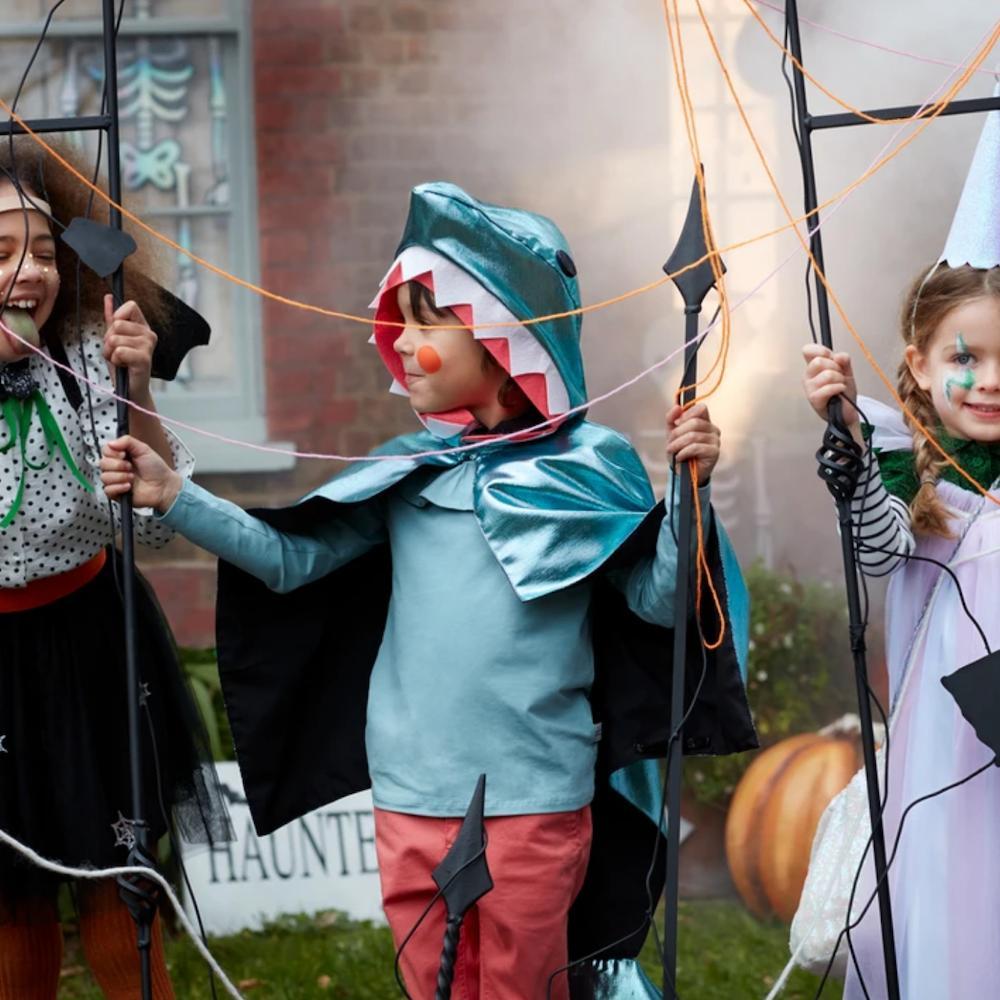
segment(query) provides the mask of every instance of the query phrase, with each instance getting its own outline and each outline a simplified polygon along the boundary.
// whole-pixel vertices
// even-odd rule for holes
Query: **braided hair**
[[[986,296],[1000,297],[1000,267],[984,270],[965,265],[954,268],[942,263],[923,273],[913,281],[905,297],[901,315],[901,328],[904,344],[925,353],[933,336],[948,313],[970,300]],[[951,538],[947,510],[937,494],[936,484],[947,462],[908,415],[906,419],[913,433],[915,471],[920,486],[911,504],[911,518],[914,532]],[[934,428],[940,421],[929,393],[921,389],[904,358],[898,369],[897,390],[907,410],[926,427]]]

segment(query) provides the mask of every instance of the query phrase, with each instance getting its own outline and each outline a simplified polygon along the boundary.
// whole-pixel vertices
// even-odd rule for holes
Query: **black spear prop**
[[[683,745],[680,730],[684,714],[688,619],[691,607],[690,594],[692,534],[692,479],[689,463],[680,466],[678,545],[675,606],[672,687],[670,715],[670,740],[667,751],[667,825],[663,962],[664,996],[676,997],[677,942],[678,930],[680,813]],[[709,260],[703,260],[700,264],[672,278],[685,303],[684,364],[679,401],[682,405],[694,399],[697,373],[698,327],[703,300],[716,282]],[[708,254],[699,179],[696,175],[687,214],[677,245],[662,269],[672,275]]]
[[[135,570],[132,497],[129,492],[121,497],[122,576],[121,580],[124,620],[127,716],[130,766],[131,818],[121,817],[114,827],[117,842],[129,848],[127,864],[134,867],[156,868],[150,850],[143,782],[143,749],[141,739],[141,692],[137,653],[137,627],[135,601]],[[110,276],[115,305],[125,302],[123,260],[137,248],[133,239],[122,231],[122,212],[111,204],[108,227],[86,218],[73,219],[62,236],[65,242],[75,250],[83,262],[102,277]],[[122,201],[117,73],[116,20],[114,0],[102,0],[104,73],[104,91],[108,109],[98,126],[107,132],[109,197],[118,206]],[[158,890],[154,883],[134,876],[123,876],[118,879],[119,891],[136,924],[142,1000],[152,1000],[151,956],[152,924],[158,901]],[[120,437],[129,432],[129,384],[127,368],[118,367],[115,373],[117,432]]]
[[[485,853],[484,807],[486,775],[481,773],[457,838],[445,857],[433,872],[433,878],[445,900],[447,915],[444,940],[434,1000],[450,1000],[462,924],[466,913],[478,900],[493,888]]]
[[[122,590],[126,651],[126,686],[132,813],[130,823],[128,865],[153,869],[155,864],[150,852],[144,790],[140,711],[140,681],[137,652],[137,627],[135,601],[135,568],[132,495],[126,492],[121,498]],[[117,64],[114,0],[102,0],[104,64],[108,119],[107,131],[109,196],[117,206],[122,203]],[[159,895],[153,883],[133,876],[118,878],[119,891],[136,924],[142,1000],[152,1000],[151,973],[151,930]],[[129,432],[129,382],[127,369],[119,367],[115,373],[117,401],[117,431],[120,437]],[[120,259],[111,277],[114,302],[119,306],[125,301],[124,276]],[[108,207],[110,228],[120,233],[122,229],[122,212],[113,205]]]
[[[872,838],[872,845],[888,1000],[899,1000],[900,994],[885,844],[878,779],[865,640],[865,624],[862,610],[851,508],[851,502],[863,470],[863,452],[844,424],[841,397],[829,403],[828,422],[821,447],[816,454],[820,475],[835,500],[839,525],[849,618],[849,634],[854,666]],[[806,209],[809,214],[810,249],[817,268],[825,275],[822,239],[819,229],[818,205],[811,137],[813,123],[807,109],[798,14],[796,0],[786,0],[786,18],[790,48],[797,62],[793,67],[793,89]],[[832,337],[827,289],[814,273],[814,283],[822,344],[832,349]]]

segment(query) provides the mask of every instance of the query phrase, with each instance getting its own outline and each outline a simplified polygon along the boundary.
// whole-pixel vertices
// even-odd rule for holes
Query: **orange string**
[[[910,410],[902,399],[895,386],[879,365],[866,343],[851,322],[822,270],[819,266],[806,239],[795,226],[794,231],[837,312],[864,355],[910,421],[940,454],[944,460],[985,497],[1000,506],[1000,501],[955,461],[938,442],[933,434]],[[700,0],[694,0],[714,54],[744,126],[771,185],[787,217],[791,220],[791,213],[784,199],[755,132],[747,116],[705,14]],[[970,74],[986,56],[996,39],[1000,37],[1000,21],[994,29],[988,48],[983,50],[970,69]]]
[[[699,483],[696,459],[689,462],[691,473],[695,525],[698,541],[696,568],[695,610],[700,623],[703,587],[703,580],[707,582],[719,622],[719,631],[717,637],[711,642],[706,641],[702,635],[703,646],[708,650],[718,649],[722,645],[726,632],[726,621],[719,596],[713,580],[705,551],[703,539],[703,521],[699,493]]]
[[[697,181],[703,236],[707,248],[711,251],[715,245],[693,105],[687,77],[679,15],[675,0],[674,13],[677,23],[675,29],[666,0],[662,2],[671,49],[673,69],[680,99]],[[718,255],[710,255],[709,259],[715,286],[719,294],[722,321],[721,326],[720,347],[708,371],[692,385],[679,387],[676,398],[686,410],[702,398],[706,398],[718,389],[723,374],[730,341],[730,312],[721,261]],[[683,396],[690,390],[695,390],[709,380],[721,364],[722,371],[715,384],[711,389],[684,403]]]
[[[670,277],[675,277],[694,267],[700,266],[708,256],[715,254],[721,257],[727,253],[766,239],[792,229],[850,194],[891,161],[920,136],[930,124],[945,110],[978,70],[1000,38],[1000,22],[998,22],[971,62],[947,89],[943,97],[928,108],[926,114],[921,113],[908,119],[901,119],[905,122],[919,122],[908,137],[899,142],[897,146],[874,163],[861,175],[834,195],[818,205],[813,209],[783,225],[750,238],[730,244],[719,250],[712,248],[706,256],[678,270]],[[783,52],[787,52],[784,46],[780,46]]]
[[[791,214],[738,97],[699,0],[695,0],[702,22],[708,33],[715,55],[773,189],[789,221],[785,228],[793,229],[842,319],[868,359],[906,413],[950,464],[987,496],[987,491],[955,463],[934,439],[932,434],[911,414],[851,323],[816,262],[808,244],[798,229],[798,221]],[[678,0],[672,0],[676,29],[676,35],[666,0],[662,0],[688,138],[699,186],[704,231],[714,275],[718,279],[721,270],[716,266],[720,255],[714,248],[693,108],[686,73]],[[844,192],[853,190],[915,139],[941,112],[987,56],[1000,32],[1000,22],[980,52],[976,59],[928,114],[916,116],[924,120],[906,140],[870,168]],[[701,530],[700,504],[696,484],[693,488],[698,528],[696,567],[696,610],[700,613],[703,583],[706,579],[721,619],[720,634],[713,645],[705,644],[707,648],[718,648],[724,638],[725,624],[720,602],[709,571]],[[710,371],[720,368],[716,383],[709,391],[690,401],[688,406],[716,391],[724,379],[730,341],[727,319],[728,303],[722,286],[719,290],[723,313],[723,334],[719,353]],[[806,218],[820,210],[818,206],[813,212],[806,213]],[[698,482],[694,471],[692,483]],[[703,384],[703,378],[694,387]]]
[[[699,387],[720,367],[715,385],[707,392],[689,401],[687,407],[717,391],[724,377],[730,342],[730,313],[721,264],[722,255],[793,229],[839,314],[865,356],[907,416],[945,460],[984,495],[1000,504],[987,490],[954,462],[924,425],[908,409],[850,321],[798,229],[798,225],[856,189],[906,148],[949,104],[977,70],[1000,36],[1000,22],[969,66],[938,101],[912,118],[888,120],[873,118],[835,96],[807,72],[798,60],[783,46],[747,0],[743,2],[768,35],[814,85],[834,101],[865,120],[879,124],[896,124],[922,119],[914,132],[844,189],[799,218],[792,218],[742,107],[698,1],[698,9],[743,120],[789,222],[785,225],[717,250],[713,239],[693,110],[683,55],[683,44],[677,0],[673,0],[677,29],[676,41],[666,0],[664,8],[674,67],[699,188],[699,196],[707,254],[676,271],[621,294],[587,306],[506,323],[475,324],[473,330],[536,324],[596,311],[648,292],[709,261],[720,297],[723,321],[720,349],[708,373],[691,388]],[[33,130],[1,97],[0,107],[30,138],[88,189],[146,233],[220,277],[272,301],[325,316],[373,326],[374,318],[320,307],[274,293],[218,267],[151,226],[113,199],[76,169]],[[696,462],[691,465],[698,547],[696,567],[696,611],[700,614],[703,574],[707,580],[720,621],[719,637],[705,648],[719,648],[725,633],[725,621],[704,551]],[[427,324],[424,329],[434,329],[445,325]],[[399,322],[387,322],[391,326],[404,326]]]
[[[820,91],[840,106],[868,122],[880,125],[901,124],[915,119],[907,118],[877,118],[843,100],[817,80],[786,47],[762,18],[750,0],[743,0],[744,5],[772,41],[789,59],[800,72]],[[944,98],[940,101],[934,102],[918,114],[917,118],[933,117],[947,106],[947,102]]]
[[[373,326],[374,318],[321,307],[278,294],[228,272],[198,255],[148,224],[114,200],[104,191],[76,169],[25,122],[4,99],[0,97],[0,107],[11,121],[17,123],[33,141],[88,189],[109,206],[117,209],[138,228],[210,272],[271,301],[332,318]],[[472,329],[486,329],[533,325],[584,314],[608,307],[653,290],[712,259],[783,233],[794,226],[787,224],[724,247],[720,250],[713,248],[702,257],[667,275],[613,297],[575,309],[526,318],[515,322],[497,322],[474,325]],[[963,73],[942,98],[932,114],[927,114],[911,136],[874,164],[857,179],[827,200],[795,220],[795,225],[802,223],[847,195],[880,170],[923,132],[932,119],[942,112],[978,69],[995,43],[995,34],[984,45],[967,71]],[[444,324],[425,324],[422,329],[443,328]],[[400,327],[405,324],[391,320],[386,325]]]
[[[696,545],[695,570],[695,612],[699,622],[699,636],[706,650],[714,650],[721,646],[726,633],[726,620],[708,563],[703,536],[702,516],[698,487],[697,461],[692,459],[689,463],[695,519]],[[673,0],[674,26],[667,0],[663,0],[664,15],[671,47],[673,65],[684,117],[693,164],[697,176],[703,234],[707,248],[715,246],[707,197],[695,116],[686,70],[683,47],[683,37],[677,0]],[[708,373],[692,386],[682,386],[677,396],[681,400],[688,390],[695,390],[707,380],[718,367],[719,373],[715,383],[708,391],[694,397],[684,405],[686,409],[715,392],[721,385],[725,375],[730,339],[730,312],[721,260],[716,253],[709,257],[716,286],[719,295],[722,314],[722,331],[720,349]],[[707,582],[719,621],[719,634],[710,644],[700,630],[700,619],[704,586]]]

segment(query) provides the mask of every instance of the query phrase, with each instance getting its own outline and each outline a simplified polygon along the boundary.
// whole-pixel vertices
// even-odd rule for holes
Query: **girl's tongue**
[[[22,339],[20,340],[10,336],[5,332],[4,334],[15,354],[25,356],[30,354],[31,350],[22,340],[35,347],[39,347],[41,342],[38,330],[31,315],[27,310],[17,307],[8,306],[2,313],[2,324]]]

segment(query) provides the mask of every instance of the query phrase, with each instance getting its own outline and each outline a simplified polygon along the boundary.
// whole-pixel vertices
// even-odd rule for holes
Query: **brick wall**
[[[253,49],[262,285],[285,295],[346,312],[367,315],[367,306],[392,257],[405,220],[409,189],[423,180],[448,179],[491,201],[541,212],[559,221],[575,251],[584,302],[595,302],[656,277],[677,233],[666,221],[665,202],[672,198],[682,219],[690,189],[689,163],[646,152],[666,134],[666,60],[661,21],[611,7],[580,8],[568,2],[463,0],[253,0]],[[402,399],[388,395],[388,378],[368,340],[371,328],[263,301],[264,380],[270,437],[294,441],[300,450],[356,454],[417,425]],[[683,325],[678,298],[668,290],[586,317],[584,347],[591,388],[598,392],[621,382],[680,341]],[[180,541],[145,562],[183,645],[211,645],[212,559]],[[337,471],[332,464],[301,460],[289,473],[204,476],[204,485],[247,506],[289,503]],[[601,407],[595,418],[631,433],[646,459],[662,458],[664,394],[654,378]],[[189,596],[171,590],[168,581],[188,572],[198,579]]]
[[[466,127],[483,110],[465,95],[464,75],[475,70],[477,54],[491,43],[501,25],[493,4],[478,0],[412,0],[398,3],[349,0],[253,0],[255,101],[262,285],[293,298],[363,315],[390,260],[405,220],[408,190],[419,181],[444,177],[480,190],[495,190],[493,168],[480,154]],[[388,378],[368,340],[370,328],[263,301],[262,308],[266,404],[270,435],[308,451],[362,453],[391,435],[414,429],[413,416],[398,398],[387,395]],[[160,553],[142,555],[143,569],[152,580],[182,645],[213,644],[214,560],[180,538]],[[208,488],[246,505],[289,502],[336,472],[336,465],[301,460],[289,473],[199,477]]]

